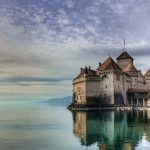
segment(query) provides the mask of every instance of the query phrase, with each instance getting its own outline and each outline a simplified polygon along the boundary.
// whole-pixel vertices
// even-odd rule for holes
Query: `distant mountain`
[[[72,97],[70,96],[66,97],[60,98],[54,98],[44,101],[44,103],[46,103],[52,106],[68,106],[72,101]]]

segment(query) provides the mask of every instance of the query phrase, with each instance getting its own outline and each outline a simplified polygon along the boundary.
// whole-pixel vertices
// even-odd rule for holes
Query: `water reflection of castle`
[[[80,139],[81,145],[89,146],[95,143],[97,143],[98,146],[100,150],[118,150],[122,149],[129,150],[133,150],[140,140],[145,132],[147,132],[147,138],[146,136],[147,141],[150,141],[150,129],[150,112],[148,111],[132,111],[128,112],[118,111],[103,111],[101,112],[73,112],[73,131],[74,135],[78,137]]]

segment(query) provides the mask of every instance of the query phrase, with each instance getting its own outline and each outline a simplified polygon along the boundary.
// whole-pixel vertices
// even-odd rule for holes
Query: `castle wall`
[[[119,73],[115,74],[114,75],[114,83],[113,81],[114,87],[114,96],[115,104],[124,104],[125,102],[125,97],[126,99],[124,92],[125,94],[126,88],[125,81],[123,75]]]
[[[81,104],[114,104],[119,105],[123,104],[128,105],[127,93],[128,89],[132,88],[137,89],[144,89],[148,88],[148,84],[145,84],[141,79],[140,81],[138,77],[131,77],[131,78],[127,76],[121,72],[113,71],[105,71],[100,73],[100,77],[86,77],[86,76],[73,80],[73,84],[74,98],[76,103]]]
[[[92,104],[96,103],[100,103],[100,78],[87,78],[86,85],[86,95],[87,103],[94,103]]]
[[[130,79],[126,79],[126,90],[127,92],[129,88],[130,89],[132,87],[131,80],[132,79],[128,80]]]
[[[101,103],[104,104],[114,104],[114,88],[113,81],[114,77],[113,76],[113,72],[109,71],[105,72],[104,71],[101,75],[102,79],[100,85],[100,91]]]
[[[137,79],[139,78],[135,77],[132,77],[132,88],[136,88],[137,86]]]
[[[146,83],[142,83],[144,82],[137,81],[136,86],[136,88],[141,89],[148,89],[149,87],[150,86]]]
[[[73,82],[73,89],[75,102],[79,103],[77,104],[92,103],[98,103],[100,100],[100,78],[98,77],[81,77],[83,78],[75,79]]]
[[[138,79],[140,78],[137,77],[132,77],[132,88],[136,88],[143,89],[148,88],[148,84],[144,84],[146,83]]]
[[[133,60],[130,58],[125,58],[127,59],[123,59],[117,60],[117,64],[118,64],[120,68],[124,68],[125,67],[131,63],[133,63]]]
[[[131,79],[126,78],[126,83],[125,81],[126,85],[126,89],[124,95],[125,93],[125,105],[129,105],[131,103],[129,101],[127,92],[129,88],[130,89],[132,86],[132,84]]]
[[[145,80],[146,82],[150,89],[150,77],[145,77]]]
[[[114,76],[114,94],[115,104],[126,104],[128,103],[127,96],[127,92],[130,87],[131,89],[131,79],[126,76],[125,74],[119,73],[115,73]]]
[[[86,82],[84,81],[86,81],[84,77],[78,79],[75,79],[73,82],[73,88],[74,98],[75,102],[80,103],[78,104],[82,103],[86,103]]]

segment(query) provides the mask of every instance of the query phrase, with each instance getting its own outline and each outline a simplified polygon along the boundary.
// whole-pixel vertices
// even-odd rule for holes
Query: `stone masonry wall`
[[[146,82],[149,88],[150,88],[150,77],[145,77]]]
[[[85,78],[83,77],[78,79],[77,79],[73,81],[73,91],[75,102],[80,103],[78,104],[82,103],[86,103],[86,85]]]
[[[126,95],[126,85],[125,78],[123,74],[121,74],[117,73],[119,74],[114,74],[114,83],[113,81],[114,85],[114,98],[115,104],[120,104],[118,105],[122,104],[125,104],[126,102],[126,98],[127,100]]]
[[[104,104],[114,104],[114,92],[113,77],[113,73],[110,71],[106,71],[108,72],[105,72],[101,74],[102,78],[100,85],[100,91],[101,103]]]
[[[96,103],[100,103],[100,80],[98,79],[87,79],[86,86],[86,94],[87,102],[90,103],[94,103],[92,104]]]

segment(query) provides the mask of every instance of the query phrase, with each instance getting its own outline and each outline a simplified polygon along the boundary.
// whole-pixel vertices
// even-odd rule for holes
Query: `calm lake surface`
[[[63,106],[51,106],[47,104],[42,103],[30,102],[19,103],[15,102],[11,103],[4,103],[0,102],[0,149],[3,150],[135,150],[150,150],[150,111],[130,111],[126,112],[122,111],[111,111],[107,112],[103,111],[95,112],[79,112],[73,113],[69,111]]]

